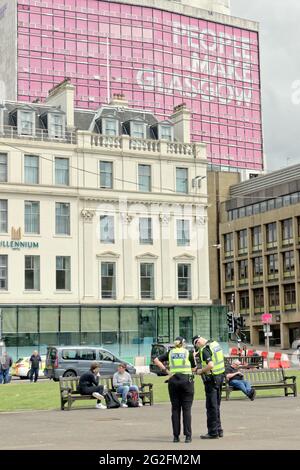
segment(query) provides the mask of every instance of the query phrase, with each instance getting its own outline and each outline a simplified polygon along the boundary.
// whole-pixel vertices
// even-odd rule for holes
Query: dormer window
[[[131,137],[136,138],[146,139],[146,125],[144,122],[132,121],[130,123],[130,133]]]
[[[110,136],[116,136],[119,134],[118,129],[118,122],[116,119],[110,118],[103,118],[102,121],[102,134],[104,134]]]
[[[59,109],[48,109],[45,113],[41,115],[41,120],[44,126],[48,131],[48,137],[52,139],[64,139],[65,135],[65,113]]]
[[[64,138],[65,134],[65,129],[64,114],[54,113],[48,113],[48,129],[49,137],[52,138]]]
[[[18,134],[23,135],[34,135],[35,133],[35,115],[34,111],[24,110],[18,110],[18,117],[17,121],[18,129]]]
[[[173,128],[171,125],[165,124],[159,124],[158,129],[159,136],[159,140],[165,140],[172,141],[174,140],[173,135]]]

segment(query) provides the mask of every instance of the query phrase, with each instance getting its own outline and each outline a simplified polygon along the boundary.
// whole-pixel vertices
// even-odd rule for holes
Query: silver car
[[[99,347],[89,346],[52,346],[47,348],[46,364],[44,372],[45,376],[56,381],[62,376],[65,377],[73,377],[80,376],[89,370],[92,362],[98,362],[100,365],[100,374],[103,376],[110,376],[115,373],[120,363],[125,363],[127,366],[127,371],[131,374],[135,374],[136,370],[133,365],[125,361],[123,361],[108,350]]]

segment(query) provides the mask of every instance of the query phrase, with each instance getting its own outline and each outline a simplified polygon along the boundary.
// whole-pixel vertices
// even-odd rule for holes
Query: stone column
[[[124,300],[132,300],[138,298],[135,294],[134,289],[136,285],[136,279],[135,260],[133,254],[133,242],[130,231],[130,224],[132,221],[133,217],[126,212],[121,213],[122,230],[123,242],[122,240],[123,250],[122,256],[123,264],[123,280]]]
[[[93,222],[96,211],[92,209],[84,209],[81,211],[81,215],[83,222],[83,232],[82,243],[83,265],[83,297],[95,297],[94,287],[95,273],[95,253],[94,246],[95,234],[94,232],[96,229]]]
[[[159,217],[161,225],[161,254],[160,258],[161,264],[161,270],[160,274],[161,278],[160,280],[161,284],[161,295],[162,299],[167,301],[175,298],[175,294],[172,296],[172,282],[174,275],[173,269],[171,269],[171,263],[173,263],[173,259],[171,259],[170,250],[170,214],[161,213]]]

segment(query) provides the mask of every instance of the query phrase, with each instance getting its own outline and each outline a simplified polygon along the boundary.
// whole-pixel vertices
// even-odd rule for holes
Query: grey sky
[[[300,0],[231,0],[232,15],[260,21],[261,76],[262,80],[262,95],[264,142],[264,148],[266,156],[268,170],[273,170],[300,162],[300,46],[299,33],[300,11]],[[293,83],[296,90],[292,89]]]

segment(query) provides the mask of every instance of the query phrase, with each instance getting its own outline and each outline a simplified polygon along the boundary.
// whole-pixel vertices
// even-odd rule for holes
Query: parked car
[[[19,358],[16,362],[14,362],[11,368],[11,374],[12,376],[16,376],[23,380],[24,379],[29,379],[29,374],[30,366],[29,362],[30,356],[26,357]],[[39,370],[39,377],[44,377],[44,370],[46,362],[46,357],[45,355],[41,355],[42,362],[41,366]]]
[[[168,375],[165,372],[161,371],[161,369],[153,363],[154,359],[159,356],[168,352],[174,347],[174,343],[154,343],[152,344],[151,353],[150,364],[149,368],[151,373],[155,373],[159,376],[164,376]],[[188,350],[193,351],[194,351],[193,345],[191,344],[187,344],[186,346]],[[167,363],[164,364],[167,365]]]
[[[67,377],[74,377],[79,376],[88,371],[92,362],[97,361],[100,365],[100,374],[104,376],[107,375],[113,375],[117,370],[119,363],[125,363],[127,367],[127,371],[131,374],[135,374],[136,370],[133,365],[119,358],[109,351],[100,347],[90,346],[52,346],[47,348],[46,364],[44,373],[46,377],[58,381],[60,376]]]
[[[300,339],[297,339],[293,341],[292,345],[292,349],[295,349],[300,350]]]

